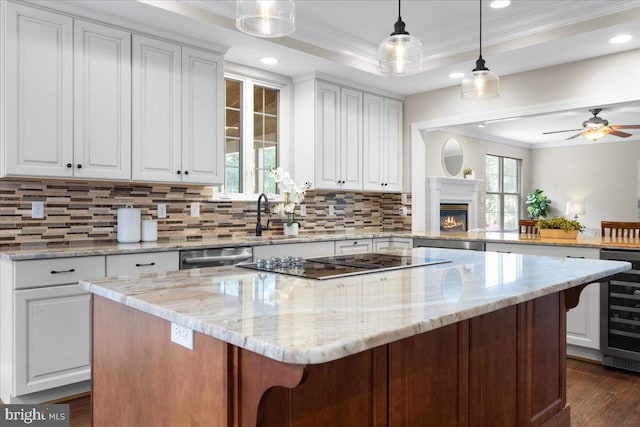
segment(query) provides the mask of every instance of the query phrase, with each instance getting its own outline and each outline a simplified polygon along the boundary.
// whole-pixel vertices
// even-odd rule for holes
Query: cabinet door
[[[319,81],[316,87],[316,171],[315,189],[339,189],[342,178],[339,171],[340,167],[340,87],[336,85]]]
[[[362,190],[362,92],[356,91],[349,89],[341,88],[341,130],[340,153],[340,174],[342,183],[341,188],[344,190]]]
[[[14,175],[69,177],[73,172],[72,98],[73,94],[72,18],[25,6],[7,2],[6,17],[6,110],[6,150],[5,169],[7,174]]]
[[[155,39],[134,35],[132,41],[133,48],[132,81],[132,128],[133,132],[132,149],[132,178],[135,180],[157,182],[180,182],[182,173],[181,158],[181,50],[180,46]]]
[[[383,168],[385,173],[384,186],[384,191],[400,192],[402,189],[402,181],[403,175],[402,171],[403,151],[402,141],[403,111],[402,102],[391,99],[384,99],[384,140],[382,157],[384,160],[384,164]]]
[[[384,101],[382,97],[369,94],[364,94],[363,132],[364,157],[363,168],[364,172],[363,183],[364,190],[375,191],[382,191],[384,180],[383,175],[384,163],[382,154],[383,150],[383,117]]]
[[[341,255],[356,254],[372,252],[373,244],[373,239],[356,239],[352,240],[335,241],[335,255]]]
[[[131,37],[130,33],[76,19],[74,27],[75,82],[74,101],[74,156],[75,164],[74,176],[87,178],[131,180]]]
[[[77,284],[63,286],[14,291],[15,320],[15,373],[14,392],[16,396],[91,379],[90,334],[90,294],[79,289]]]
[[[210,53],[188,48],[182,48],[182,103],[183,115],[182,156],[183,182],[206,184],[224,183],[224,154],[223,137],[224,91],[223,62],[222,57]]]

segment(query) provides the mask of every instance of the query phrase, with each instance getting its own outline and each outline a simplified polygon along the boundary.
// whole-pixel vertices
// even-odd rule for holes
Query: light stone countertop
[[[425,248],[397,252],[419,256],[454,260],[449,263],[319,281],[245,269],[234,266],[81,281],[80,287],[95,294],[179,324],[215,338],[282,362],[298,364],[318,364],[338,359],[369,349],[575,286],[588,283],[630,268],[627,262],[532,256],[528,255]]]
[[[388,238],[412,238],[411,233],[393,232],[364,232],[355,230],[342,233],[303,234],[295,237],[273,236],[244,236],[232,238],[214,238],[195,241],[173,241],[105,244],[51,247],[32,249],[0,249],[0,257],[14,261],[54,258],[58,258],[135,253],[158,252],[177,250],[184,250],[229,247],[252,246],[260,246],[277,244],[306,243],[355,239]]]

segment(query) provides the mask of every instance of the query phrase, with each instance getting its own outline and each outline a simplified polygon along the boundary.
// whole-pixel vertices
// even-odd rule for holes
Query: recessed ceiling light
[[[271,57],[262,57],[264,58],[260,58],[260,60],[263,64],[270,65],[275,65],[279,63],[279,61],[277,58]]]
[[[449,77],[453,79],[458,79],[464,77],[465,73],[461,72],[454,72],[450,74],[449,73]]]
[[[484,123],[480,123],[476,125],[478,126],[476,127],[480,128],[484,128],[486,125]]]
[[[626,34],[621,34],[623,35],[618,35],[613,37],[609,39],[609,43],[614,44],[618,44],[625,43],[629,41],[633,38],[633,36]]]
[[[499,9],[507,7],[511,4],[511,1],[509,0],[495,0],[490,3],[490,6],[495,9]]]

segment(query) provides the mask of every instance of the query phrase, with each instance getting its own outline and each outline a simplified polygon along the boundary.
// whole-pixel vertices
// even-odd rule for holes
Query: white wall
[[[498,98],[480,102],[461,100],[459,86],[413,95],[406,97],[404,105],[404,164],[412,167],[404,167],[404,191],[411,189],[414,205],[412,209],[413,231],[424,230],[423,220],[427,214],[424,208],[425,177],[440,173],[441,169],[429,170],[435,167],[431,160],[422,164],[421,159],[426,158],[427,143],[422,139],[425,129],[440,128],[451,125],[534,114],[539,114],[569,109],[584,108],[613,103],[640,100],[640,49],[629,51],[501,77],[501,94]],[[538,174],[530,173],[530,188],[543,187],[537,182]]]
[[[442,165],[441,155],[445,141],[450,138],[456,139],[461,143],[463,150],[463,168],[468,167],[474,170],[476,179],[485,179],[485,154],[491,154],[521,159],[523,167],[522,174],[523,178],[522,189],[525,196],[530,190],[529,178],[530,174],[529,167],[531,163],[530,156],[531,150],[523,148],[501,144],[493,142],[450,133],[442,131],[425,131],[422,136],[425,143],[425,155],[424,163],[427,176],[447,176]],[[482,184],[479,195],[478,228],[485,228],[485,215],[484,204],[485,186]],[[462,172],[457,177],[462,178]],[[428,225],[430,218],[426,218]]]
[[[640,141],[621,141],[617,142],[531,150],[531,182],[543,191],[552,201],[551,216],[564,216],[566,201],[573,199],[585,199],[587,214],[579,217],[579,221],[588,228],[600,228],[600,220],[623,221],[639,221],[638,214],[638,162],[640,158]]]

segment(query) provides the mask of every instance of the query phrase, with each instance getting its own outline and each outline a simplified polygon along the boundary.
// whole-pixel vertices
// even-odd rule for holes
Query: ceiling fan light
[[[472,71],[471,75],[467,76],[462,80],[461,87],[461,96],[463,99],[474,100],[481,100],[493,98],[499,96],[499,77],[493,72],[487,69],[482,70],[476,70]]]
[[[599,140],[600,139],[610,133],[612,129],[608,126],[601,126],[601,127],[593,129],[588,129],[582,132],[581,135],[582,136],[593,141]]]
[[[294,0],[236,0],[236,26],[239,31],[255,36],[267,38],[283,37],[292,33],[295,29],[295,4]]]
[[[408,34],[392,34],[380,43],[378,50],[378,70],[386,74],[408,74],[417,72],[422,69],[422,43],[417,38]]]

